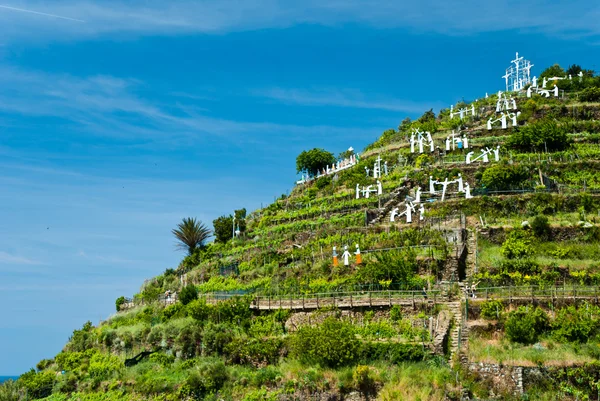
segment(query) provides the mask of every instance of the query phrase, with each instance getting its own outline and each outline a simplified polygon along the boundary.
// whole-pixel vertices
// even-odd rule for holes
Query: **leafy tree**
[[[417,121],[420,123],[424,123],[432,121],[434,121],[436,117],[434,111],[433,113],[433,109],[429,109],[431,110],[425,112],[421,117],[419,117]]]
[[[404,132],[409,130],[411,126],[412,122],[413,121],[409,118],[411,117],[408,117],[404,118],[398,127],[398,131],[400,131]]]
[[[205,226],[202,222],[193,218],[184,218],[181,223],[178,224],[176,229],[171,230],[178,241],[177,247],[180,249],[187,250],[189,255],[193,254],[198,247],[203,247],[206,240],[210,237],[211,233],[210,229]]]
[[[315,148],[308,151],[302,151],[296,160],[297,173],[306,172],[313,176],[317,174],[328,166],[333,164],[336,160],[333,154],[325,150],[317,148]]]
[[[291,346],[292,354],[305,363],[317,363],[329,367],[337,367],[347,365],[355,361],[359,354],[360,342],[355,336],[355,328],[349,323],[338,320],[332,316],[323,321],[321,325],[316,327],[306,326],[300,328],[293,336],[291,340]]]
[[[520,186],[528,180],[529,174],[524,166],[512,165],[505,165],[497,164],[486,169],[481,177],[481,184],[491,190],[504,190]]]
[[[504,307],[501,301],[493,300],[482,302],[481,307],[480,316],[487,320],[499,320],[502,318]]]
[[[126,300],[124,296],[119,296],[121,297],[117,298],[115,302],[116,310],[118,312],[120,311],[121,307],[125,302],[126,304]]]
[[[50,396],[56,379],[55,373],[49,370],[37,373],[32,368],[30,371],[21,375],[17,381],[18,385],[26,389],[28,397],[32,399],[41,399]]]
[[[583,101],[592,102],[600,101],[600,88],[594,87],[588,87],[583,90],[579,95],[579,99]]]
[[[534,234],[537,238],[542,239],[548,239],[550,235],[550,227],[547,216],[539,215],[532,220],[531,227]]]
[[[536,342],[541,334],[543,334],[549,327],[549,319],[546,313],[538,307],[532,310],[522,306],[510,313],[505,325],[505,332],[510,341],[526,344],[532,344]]]
[[[523,230],[512,230],[505,241],[502,245],[502,252],[503,256],[509,259],[515,259],[524,258],[530,256],[534,253],[534,249],[532,243],[531,235],[527,232]]]
[[[574,64],[569,66],[566,72],[567,75],[575,76],[581,72],[582,70],[581,66],[577,65],[578,64]]]
[[[554,120],[539,120],[539,121],[529,124],[514,131],[507,140],[507,145],[514,148],[522,150],[529,150],[532,148],[551,151],[558,151],[563,150],[570,146],[570,142],[567,133],[567,127],[564,125],[558,125]]]
[[[349,148],[349,149],[345,151],[340,153],[338,157],[338,160],[342,160],[347,159],[351,156],[355,154],[355,153],[353,148]]]
[[[198,291],[196,287],[192,284],[189,284],[186,286],[180,291],[179,295],[179,299],[182,304],[185,305],[189,304],[189,303],[198,298]]]
[[[561,77],[563,77],[567,75],[564,69],[558,64],[555,64],[550,67],[549,67],[540,74],[540,81],[544,78]]]
[[[223,215],[213,221],[214,232],[215,238],[215,242],[224,243],[230,240],[233,236],[234,224],[232,215],[227,216]],[[245,208],[234,211],[235,219],[235,229],[239,228],[240,232],[245,232],[246,228],[246,209]]]
[[[576,307],[572,305],[559,310],[552,325],[553,329],[553,335],[560,341],[586,343],[598,327],[598,321],[592,318],[592,313],[597,314],[598,312],[597,308],[587,305],[587,307]]]

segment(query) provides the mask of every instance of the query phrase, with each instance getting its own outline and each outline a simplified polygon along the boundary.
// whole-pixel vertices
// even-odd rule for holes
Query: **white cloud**
[[[41,262],[28,258],[21,256],[13,255],[4,251],[0,251],[0,265],[4,264],[17,265],[38,265],[42,264]]]
[[[306,90],[300,89],[270,88],[272,89],[254,91],[256,95],[286,103],[310,106],[331,106],[352,108],[386,110],[388,111],[410,113],[420,113],[429,108],[438,108],[442,106],[431,102],[418,102],[387,97],[379,95],[365,95],[360,90],[354,89],[340,89],[330,88]]]
[[[492,2],[469,0],[458,2],[426,0],[418,2],[409,2],[386,0],[307,0],[300,2],[289,0],[210,0],[200,1],[184,0],[167,2],[155,0],[128,0],[79,1],[67,0],[48,2],[37,0],[14,0],[4,6],[63,17],[62,19],[6,9],[0,10],[0,25],[6,38],[24,38],[46,40],[58,37],[69,40],[78,40],[106,35],[121,34],[132,35],[194,33],[216,33],[267,28],[282,28],[304,23],[327,25],[357,23],[377,27],[400,27],[421,31],[457,35],[515,29],[523,29],[552,34],[579,37],[599,34],[600,7],[597,2],[578,0],[561,4],[548,0],[521,2],[513,0],[499,0]],[[70,21],[63,18],[80,20],[85,22]]]
[[[172,146],[197,138],[211,137],[243,143],[268,141],[271,136],[287,134],[316,136],[326,133],[330,135],[362,135],[366,131],[362,129],[322,125],[308,126],[267,122],[229,120],[202,114],[202,108],[180,103],[174,106],[166,105],[137,94],[141,91],[149,89],[144,83],[134,79],[103,76],[77,77],[24,70],[6,66],[0,68],[0,86],[4,87],[0,95],[0,113],[23,115],[30,117],[47,117],[62,118],[79,131],[99,135],[128,140],[146,139],[156,144]],[[196,101],[190,97],[190,103]]]

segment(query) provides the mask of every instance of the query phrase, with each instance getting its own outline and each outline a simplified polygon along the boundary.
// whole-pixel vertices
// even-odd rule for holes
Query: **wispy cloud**
[[[4,5],[0,5],[0,8],[7,10],[37,15],[53,18],[55,18],[72,21],[77,22],[85,22],[85,21],[73,18],[46,13],[34,11],[35,10],[30,10],[13,7],[8,6]]]
[[[439,108],[440,105],[430,102],[417,102],[386,97],[379,95],[365,95],[362,91],[355,89],[337,89],[333,88],[306,90],[298,89],[272,88],[270,89],[255,91],[256,95],[286,103],[310,106],[329,106],[353,108],[385,110],[395,112],[414,113],[418,113],[432,107]]]
[[[171,145],[188,142],[192,139],[215,137],[237,143],[261,141],[268,141],[269,137],[282,134],[319,135],[325,132],[331,135],[347,135],[357,130],[352,128],[321,125],[308,126],[261,121],[235,121],[204,114],[205,108],[198,107],[193,103],[197,100],[190,97],[189,104],[178,103],[172,106],[138,94],[142,90],[149,91],[148,86],[136,79],[107,76],[78,77],[25,70],[6,66],[0,68],[0,84],[3,88],[0,98],[0,113],[14,114],[32,117],[49,117],[63,119],[66,125],[83,132],[137,142],[143,140]]]
[[[11,254],[0,250],[0,265],[4,264],[19,265],[38,265],[42,264],[41,262],[25,257]]]
[[[519,2],[511,0],[499,0],[492,2],[473,0],[454,2],[435,0],[426,0],[418,2],[407,2],[383,0],[307,0],[300,2],[281,0],[209,0],[200,2],[189,0],[170,2],[154,0],[122,0],[82,1],[66,0],[51,2],[44,2],[40,0],[23,0],[4,6],[34,11],[42,15],[19,13],[9,10],[0,13],[0,23],[7,38],[29,37],[44,40],[61,36],[70,40],[77,40],[109,34],[136,34],[218,33],[265,28],[281,28],[301,24],[337,25],[348,23],[358,23],[380,28],[397,27],[454,35],[518,29],[524,29],[556,35],[599,35],[600,27],[597,23],[600,16],[600,7],[598,3],[585,0],[574,0],[567,4],[546,0]],[[69,24],[46,15],[60,16],[75,20],[86,20],[85,24]]]

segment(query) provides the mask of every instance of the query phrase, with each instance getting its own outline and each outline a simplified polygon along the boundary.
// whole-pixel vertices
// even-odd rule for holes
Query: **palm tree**
[[[201,221],[194,218],[184,218],[181,223],[178,224],[176,229],[171,230],[178,241],[177,246],[180,249],[187,250],[190,255],[199,247],[203,246],[205,241],[210,237],[212,233],[210,229],[205,226]]]

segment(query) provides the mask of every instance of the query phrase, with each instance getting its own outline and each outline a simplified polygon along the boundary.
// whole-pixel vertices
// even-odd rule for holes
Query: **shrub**
[[[225,352],[233,363],[240,364],[249,364],[257,366],[276,363],[282,351],[283,341],[279,338],[251,339],[241,337],[237,337],[225,346]]]
[[[527,182],[530,176],[528,171],[523,166],[511,165],[504,165],[496,164],[486,169],[483,173],[481,179],[481,184],[491,190],[504,190],[522,186],[523,184]]]
[[[27,400],[26,391],[20,383],[12,380],[8,380],[0,385],[0,400],[7,401],[23,401]]]
[[[549,120],[539,120],[535,122],[522,127],[512,133],[506,142],[509,147],[522,150],[529,150],[532,148],[551,151],[558,151],[563,150],[570,146],[570,141],[567,135],[568,131],[566,125],[558,125],[555,121]]]
[[[547,216],[539,215],[532,220],[531,225],[532,230],[535,236],[540,239],[548,239],[550,235],[550,227]]]
[[[182,389],[185,394],[179,394],[186,396],[191,396],[197,399],[201,399],[208,394],[212,394],[221,389],[228,378],[227,369],[223,361],[216,359],[212,359],[203,362],[191,373]]]
[[[600,88],[594,87],[589,87],[582,90],[579,96],[579,99],[583,101],[593,102],[600,101]]]
[[[36,366],[37,370],[40,371],[44,370],[51,365],[55,361],[51,359],[44,359],[40,361],[39,361]]]
[[[534,251],[532,244],[531,236],[526,231],[522,230],[512,230],[505,241],[502,245],[501,251],[503,256],[509,259],[514,259],[527,257],[533,255]]]
[[[390,310],[390,318],[393,322],[397,322],[401,320],[402,318],[402,310],[400,306],[398,305],[393,305],[391,309]]]
[[[386,342],[369,342],[362,345],[360,361],[364,363],[368,363],[374,361],[387,361],[391,363],[398,364],[404,362],[415,362],[424,360],[426,355],[422,346],[418,345],[400,343]]]
[[[124,367],[123,363],[118,357],[111,355],[97,353],[91,357],[89,366],[88,371],[90,378],[97,382],[109,379],[112,375],[116,374],[121,371]]]
[[[485,319],[490,320],[500,320],[503,314],[504,307],[502,302],[494,300],[488,300],[490,301],[482,302],[481,307],[480,316]]]
[[[538,307],[529,311],[526,307],[520,306],[518,309],[510,313],[505,325],[505,332],[510,341],[526,344],[532,344],[536,342],[541,334],[542,334],[549,328],[549,319],[546,313]]]
[[[189,284],[183,288],[180,292],[179,297],[180,302],[184,305],[186,305],[192,301],[198,298],[198,291],[196,287],[192,284]]]
[[[162,314],[162,320],[165,321],[175,318],[181,318],[186,316],[189,312],[189,305],[187,305],[187,309],[182,303],[175,303],[167,306],[163,309]]]
[[[368,394],[376,391],[375,385],[375,381],[372,376],[373,376],[369,367],[364,365],[358,365],[355,369],[353,373],[353,380],[355,387],[365,394]]]
[[[571,306],[559,310],[552,325],[553,329],[553,335],[560,341],[585,343],[596,330],[598,326],[598,322],[591,317],[592,311],[586,310],[591,307],[587,304],[587,308]]]
[[[55,372],[47,371],[36,373],[32,368],[30,371],[21,375],[17,381],[18,385],[26,389],[28,397],[35,399],[45,398],[51,395],[56,378]]]
[[[200,322],[206,321],[210,315],[211,307],[207,304],[205,300],[195,299],[188,304],[187,305],[187,314],[191,317]]]
[[[121,297],[117,298],[115,302],[116,310],[118,313],[121,309],[121,307],[125,302],[126,304],[126,298],[123,296],[119,296]]]
[[[305,326],[300,328],[292,337],[290,343],[292,354],[305,363],[316,363],[330,367],[339,367],[353,362],[358,356],[360,342],[356,339],[354,328],[351,324],[329,317],[323,321],[322,325],[315,327]]]
[[[73,334],[70,338],[66,348],[71,351],[84,351],[92,347],[96,340],[96,336],[93,330],[93,326],[91,322],[87,321],[83,326],[81,330],[74,330]]]

